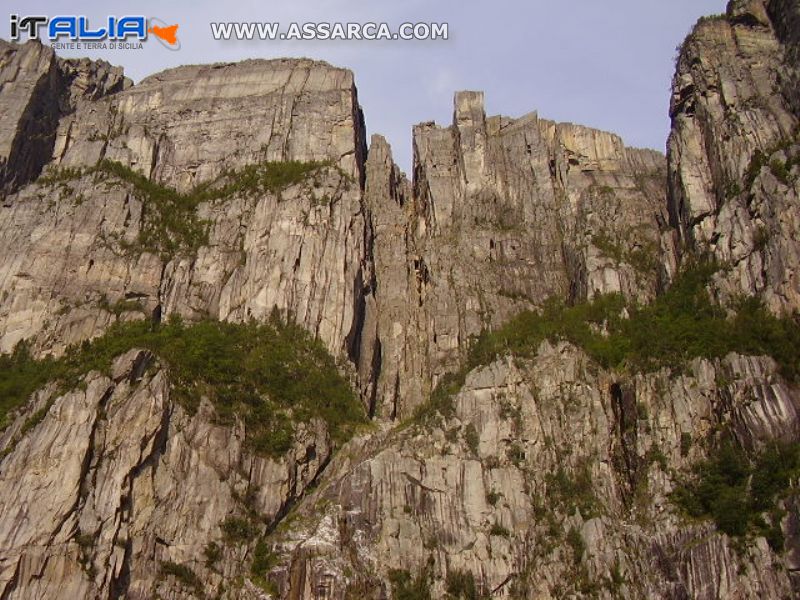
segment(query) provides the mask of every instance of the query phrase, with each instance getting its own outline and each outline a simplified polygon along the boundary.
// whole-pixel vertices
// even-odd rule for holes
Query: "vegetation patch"
[[[146,313],[145,308],[140,300],[132,299],[121,299],[112,304],[109,301],[107,296],[103,293],[100,297],[97,303],[98,307],[118,317],[127,312],[138,312],[144,314]]]
[[[575,527],[571,527],[566,536],[566,541],[572,550],[573,555],[573,559],[576,565],[581,562],[586,551],[586,545],[580,532]]]
[[[800,164],[800,155],[792,156],[790,151],[793,144],[800,140],[800,131],[792,137],[788,137],[781,140],[764,150],[756,149],[753,154],[743,176],[745,190],[750,190],[758,176],[764,167],[769,167],[770,171],[779,181],[785,185],[789,184],[791,180],[791,172],[794,167]],[[774,155],[780,151],[789,157],[784,161]]]
[[[511,534],[509,530],[499,522],[494,522],[489,532],[490,536],[495,537],[500,537],[509,538]]]
[[[731,352],[754,356],[765,355],[774,357],[787,380],[796,381],[800,372],[800,326],[796,316],[780,318],[771,315],[757,299],[742,299],[730,315],[721,307],[713,303],[706,288],[711,277],[719,268],[713,264],[699,264],[680,275],[666,292],[647,305],[628,304],[621,295],[603,295],[585,303],[569,306],[557,301],[550,301],[539,311],[524,311],[496,331],[485,331],[472,342],[467,357],[458,371],[444,376],[432,393],[430,401],[417,409],[412,420],[426,425],[442,416],[449,418],[454,412],[453,397],[462,387],[469,372],[480,366],[487,365],[503,355],[532,358],[544,340],[569,342],[583,349],[590,357],[604,368],[630,372],[649,372],[664,368],[679,370],[695,357],[720,358]]]
[[[130,246],[124,246],[125,250],[154,253],[169,258],[179,254],[195,254],[200,247],[208,243],[208,223],[198,218],[197,207],[204,199],[202,194],[182,194],[171,188],[160,185],[144,176],[117,162],[103,159],[91,172],[113,178],[128,184],[142,204],[142,226],[136,243]]]
[[[34,360],[26,343],[22,342],[17,345],[12,353],[0,355],[0,429],[4,429],[9,423],[9,417],[12,411],[23,404],[35,391],[43,387],[51,379],[50,374],[54,372],[55,361],[50,359]],[[45,416],[38,411],[34,416],[40,420]]]
[[[134,253],[150,252],[166,259],[179,255],[195,255],[199,248],[208,243],[208,222],[199,218],[197,209],[202,203],[216,201],[237,194],[249,195],[278,192],[305,179],[323,167],[330,166],[328,162],[302,162],[298,161],[272,162],[249,165],[237,171],[226,171],[213,181],[201,184],[185,194],[159,184],[115,161],[104,159],[90,169],[73,168],[55,169],[38,180],[43,185],[63,185],[68,181],[78,179],[86,175],[93,175],[96,180],[109,179],[116,180],[128,185],[142,204],[142,226],[135,243],[121,243],[122,250]]]
[[[599,509],[598,502],[593,490],[591,473],[588,461],[584,461],[576,468],[574,475],[570,475],[565,468],[561,467],[553,473],[546,474],[547,496],[570,515],[578,509],[584,519],[589,519],[599,515]]]
[[[392,589],[392,598],[395,600],[432,600],[431,585],[432,574],[431,565],[427,564],[414,576],[407,570],[400,570],[394,569],[389,572],[389,579]]]
[[[222,557],[222,549],[217,543],[213,542],[209,542],[204,549],[203,553],[205,558],[205,564],[207,568],[212,568]]]
[[[228,516],[220,525],[226,543],[231,544],[235,544],[246,543],[253,539],[257,533],[256,528],[248,519],[234,516]]]
[[[465,427],[464,438],[465,442],[470,451],[473,456],[478,457],[479,449],[480,438],[474,423],[470,423]]]
[[[277,563],[277,558],[266,541],[262,539],[257,544],[254,550],[250,571],[252,581],[262,589],[273,594],[277,591],[273,582],[267,578],[268,573]]]
[[[750,535],[764,536],[775,551],[782,551],[784,542],[780,524],[783,513],[778,502],[798,492],[792,485],[800,476],[800,444],[772,445],[750,457],[730,440],[725,440],[710,458],[695,465],[691,476],[673,492],[671,498],[688,516],[712,519],[721,531],[732,537],[744,537]]]
[[[687,432],[682,432],[680,439],[680,451],[681,457],[687,457],[691,449],[693,442],[691,433]]]
[[[454,569],[448,572],[446,578],[446,589],[448,600],[482,600],[488,597],[479,592],[478,586],[476,585],[475,578],[472,572]]]
[[[90,549],[94,547],[95,541],[95,536],[91,534],[77,534],[74,539],[75,541],[81,549]]]
[[[162,561],[160,572],[163,577],[172,576],[185,587],[192,590],[200,597],[205,597],[203,591],[202,584],[200,580],[193,570],[185,565],[180,564],[170,561]]]
[[[617,264],[624,263],[630,265],[637,273],[646,274],[655,272],[658,263],[656,243],[650,240],[644,240],[630,247],[626,244],[614,239],[604,231],[592,237],[592,242],[605,256],[614,260]],[[632,240],[632,231],[627,231],[625,239]]]
[[[359,424],[366,422],[363,408],[322,343],[314,339],[298,325],[282,321],[276,314],[266,323],[231,324],[209,320],[187,325],[177,318],[159,326],[145,321],[114,324],[101,338],[68,349],[62,358],[33,359],[26,343],[20,343],[11,355],[0,355],[0,423],[4,423],[11,411],[26,402],[33,392],[51,381],[57,381],[60,390],[76,389],[88,371],[109,372],[114,358],[133,348],[147,349],[154,353],[168,369],[172,386],[172,396],[190,412],[195,411],[202,396],[213,402],[219,423],[231,424],[239,417],[245,424],[246,442],[253,451],[268,456],[280,456],[290,448],[296,424],[319,418],[328,423],[332,439],[338,443],[347,440]]]

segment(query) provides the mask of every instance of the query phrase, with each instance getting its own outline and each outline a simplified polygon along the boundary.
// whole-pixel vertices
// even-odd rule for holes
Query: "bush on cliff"
[[[142,321],[115,324],[101,337],[68,350],[61,359],[34,359],[24,344],[20,344],[12,355],[0,355],[0,419],[26,401],[34,391],[54,379],[63,390],[74,389],[88,371],[108,372],[114,358],[132,348],[149,349],[168,368],[173,396],[191,412],[197,408],[201,397],[207,397],[213,404],[220,422],[231,425],[236,417],[244,421],[248,443],[254,451],[269,455],[279,455],[289,449],[296,423],[318,418],[328,423],[333,439],[340,442],[348,438],[357,424],[365,420],[363,409],[346,381],[339,373],[334,360],[322,345],[299,326],[274,317],[267,323],[234,324],[208,320],[188,325],[176,318],[161,326]]]
[[[733,537],[740,537],[750,534],[763,535],[775,551],[783,550],[783,537],[780,524],[783,513],[777,502],[793,492],[792,484],[797,482],[800,477],[800,444],[774,444],[750,457],[733,442],[726,439],[709,459],[695,465],[691,477],[673,492],[672,499],[687,515],[697,518],[711,518],[721,531]]]
[[[416,419],[425,421],[439,414],[447,415],[452,412],[452,398],[461,388],[468,372],[479,366],[489,364],[499,356],[508,355],[526,358],[534,357],[543,340],[567,341],[579,347],[604,368],[633,372],[648,372],[663,368],[680,369],[695,357],[720,358],[731,352],[749,355],[766,355],[774,357],[786,379],[795,382],[800,374],[800,327],[796,317],[779,318],[769,313],[756,298],[741,300],[731,315],[712,301],[706,288],[709,279],[718,267],[712,264],[700,264],[683,273],[666,292],[647,305],[631,305],[618,295],[599,296],[589,302],[568,306],[556,301],[547,302],[540,311],[524,311],[495,331],[485,331],[473,341],[461,369],[442,378],[429,402],[418,409]]]
[[[167,260],[178,255],[195,255],[200,247],[207,244],[209,223],[198,216],[198,208],[202,203],[220,200],[238,194],[244,195],[278,193],[285,188],[303,181],[322,168],[331,167],[330,163],[314,161],[306,162],[297,161],[269,162],[250,165],[238,170],[228,170],[212,181],[203,183],[184,193],[158,183],[118,162],[105,158],[89,169],[71,168],[53,170],[38,180],[43,185],[61,185],[90,174],[98,181],[111,181],[126,185],[142,204],[142,223],[136,242],[120,242],[121,249],[130,253],[152,252]]]

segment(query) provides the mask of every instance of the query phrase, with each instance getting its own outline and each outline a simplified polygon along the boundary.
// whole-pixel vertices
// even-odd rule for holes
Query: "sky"
[[[86,0],[76,2],[7,0],[8,14],[31,15],[81,14],[100,25],[108,15],[141,15],[179,24],[180,51],[171,51],[150,40],[139,50],[59,51],[62,56],[89,56],[120,65],[135,82],[163,69],[184,64],[237,61],[247,58],[310,57],[353,69],[369,135],[381,132],[392,144],[395,161],[408,172],[411,162],[411,132],[413,124],[432,120],[447,125],[452,121],[453,93],[457,90],[484,90],[487,113],[516,117],[534,111],[544,118],[582,124],[618,133],[627,145],[664,150],[669,127],[668,108],[676,48],[701,15],[724,12],[726,0],[394,0],[259,0],[229,1],[173,0],[125,2]],[[209,23],[216,21],[279,21],[284,29],[291,22],[388,22],[393,28],[405,22],[446,22],[449,26],[449,40],[403,41],[330,40],[296,41],[213,41]],[[0,17],[0,38],[9,39],[9,17]]]

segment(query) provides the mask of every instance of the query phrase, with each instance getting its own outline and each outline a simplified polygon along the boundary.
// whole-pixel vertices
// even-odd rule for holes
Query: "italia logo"
[[[154,17],[149,19],[143,16],[108,16],[106,20],[100,24],[90,23],[86,16],[64,15],[49,17],[40,15],[26,16],[10,14],[10,38],[17,42],[23,33],[30,39],[38,38],[41,33],[52,42],[67,40],[74,42],[142,42],[147,40],[150,34],[165,47],[171,50],[180,50],[180,42],[177,36],[178,24],[168,24],[162,20]]]

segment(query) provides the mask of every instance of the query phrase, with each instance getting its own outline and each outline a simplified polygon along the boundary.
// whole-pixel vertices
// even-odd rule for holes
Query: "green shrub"
[[[92,174],[97,179],[112,179],[127,184],[142,204],[142,226],[135,244],[122,244],[123,249],[132,252],[150,252],[159,255],[166,260],[178,255],[195,255],[199,248],[208,243],[208,223],[198,217],[197,211],[200,204],[225,198],[235,194],[275,193],[302,181],[318,170],[331,164],[319,162],[270,162],[247,166],[238,171],[227,171],[213,181],[201,184],[187,193],[181,193],[171,188],[159,184],[115,161],[104,159],[90,169],[67,169],[55,170],[38,180],[44,185],[63,184],[68,181]]]
[[[95,536],[91,534],[80,534],[75,536],[75,540],[78,545],[83,549],[90,549],[94,547],[95,541]]]
[[[649,304],[642,306],[627,303],[620,295],[606,295],[571,307],[551,299],[540,311],[524,311],[496,330],[484,332],[472,341],[467,357],[458,371],[443,377],[432,393],[431,401],[418,407],[413,417],[416,422],[429,423],[437,413],[447,418],[454,412],[453,396],[461,389],[468,373],[479,366],[489,364],[499,356],[510,355],[526,358],[534,357],[542,340],[567,341],[579,347],[604,368],[637,372],[648,372],[664,368],[679,369],[696,357],[720,358],[731,352],[753,355],[769,355],[777,361],[784,376],[794,382],[800,372],[800,325],[791,317],[778,318],[770,314],[756,298],[739,301],[732,317],[728,317],[725,310],[711,301],[706,286],[712,274],[719,269],[715,264],[700,263],[681,274],[668,290]],[[622,318],[623,309],[627,309],[630,318]]]
[[[756,149],[753,154],[743,176],[745,190],[750,190],[757,177],[763,168],[768,166],[775,177],[784,184],[789,184],[791,176],[791,170],[798,162],[798,156],[791,156],[784,162],[777,157],[770,159],[771,156],[780,151],[790,154],[790,149],[793,143],[798,140],[798,135],[796,132],[793,136],[788,137],[779,140],[764,150]]]
[[[465,365],[456,372],[444,374],[433,391],[428,402],[419,405],[415,410],[412,417],[412,421],[426,425],[433,425],[440,417],[449,418],[453,416],[455,409],[453,397],[463,386],[468,369]]]
[[[58,374],[60,370],[58,362],[48,358],[36,361],[31,355],[28,344],[24,342],[19,342],[11,354],[0,354],[0,430],[8,425],[8,419],[12,411],[24,403],[36,390],[41,388]]]
[[[445,585],[449,600],[480,600],[486,597],[479,593],[473,573],[454,569],[447,573]]]
[[[645,459],[648,464],[658,464],[662,471],[666,472],[668,467],[668,460],[666,456],[658,446],[654,444],[648,450],[646,454]]]
[[[607,232],[602,232],[592,237],[592,242],[603,254],[617,263],[627,263],[639,273],[653,273],[658,266],[657,249],[655,243],[649,240],[642,241],[632,247],[628,247],[633,239],[634,231],[629,230],[622,233],[621,237],[625,242],[615,240]]]
[[[64,183],[78,179],[83,175],[83,169],[76,167],[55,167],[48,170],[47,174],[39,177],[38,182],[43,185],[52,187],[60,183]]]
[[[277,557],[272,553],[272,549],[269,544],[263,540],[259,540],[253,552],[253,561],[250,565],[250,575],[257,581],[266,582],[269,570],[277,564]]]
[[[129,185],[142,204],[142,225],[136,246],[127,249],[131,250],[146,251],[161,255],[165,260],[180,254],[195,254],[200,247],[208,243],[207,223],[197,217],[197,208],[202,199],[202,195],[182,194],[173,189],[160,185],[144,176],[117,162],[103,159],[91,172],[116,179]]]
[[[172,576],[185,587],[195,591],[196,595],[204,596],[201,582],[193,570],[185,565],[180,564],[170,561],[161,561],[161,576]]]
[[[525,452],[523,448],[517,443],[512,443],[506,450],[506,455],[509,460],[517,467],[521,466],[525,459]]]
[[[479,435],[473,423],[469,423],[465,429],[464,438],[466,444],[473,456],[477,456],[479,451],[479,444],[480,440]]]
[[[770,161],[770,168],[771,172],[779,181],[785,185],[789,183],[790,174],[786,164],[777,158],[775,158]]]
[[[627,582],[622,572],[620,563],[618,559],[615,559],[611,571],[610,582],[612,591],[617,591]]]
[[[231,423],[236,416],[245,423],[246,442],[253,451],[269,456],[283,455],[291,445],[295,424],[318,418],[329,424],[332,438],[339,444],[349,438],[356,426],[366,420],[362,406],[321,342],[314,339],[298,325],[286,323],[275,317],[267,323],[232,324],[208,320],[186,325],[178,318],[158,326],[142,321],[114,324],[102,337],[69,349],[61,359],[33,360],[26,344],[19,344],[11,355],[0,355],[0,419],[6,419],[9,412],[24,403],[34,391],[49,381],[59,381],[61,390],[74,389],[86,373],[93,370],[108,373],[114,358],[133,348],[147,349],[156,354],[169,371],[173,397],[191,412],[195,410],[201,397],[205,396],[212,402],[222,424]]]
[[[553,473],[548,473],[545,477],[548,497],[569,514],[573,514],[578,509],[585,520],[599,515],[598,502],[593,489],[591,472],[588,461],[582,461],[571,476],[564,467],[560,467]]]
[[[221,178],[222,186],[217,182],[198,191],[199,195],[208,199],[215,199],[229,196],[238,193],[249,194],[270,192],[275,193],[293,185],[301,182],[318,170],[331,165],[327,162],[315,162],[287,161],[285,162],[270,162],[246,166],[242,170],[224,173]]]
[[[759,149],[756,149],[753,154],[744,174],[744,190],[750,190],[761,170],[768,163],[768,155]]]
[[[736,197],[740,195],[742,191],[741,185],[736,181],[731,181],[726,185],[725,192],[725,196],[728,200]]]
[[[504,526],[498,522],[494,522],[490,530],[490,536],[500,537],[504,537],[506,538],[510,537],[510,531]]]
[[[780,512],[777,508],[777,502],[791,491],[791,482],[800,477],[800,444],[773,445],[750,457],[731,441],[727,439],[710,458],[695,465],[691,478],[675,489],[670,499],[691,517],[712,519],[721,531],[733,537],[740,537],[750,534],[764,535],[775,550],[781,550],[783,545],[782,535],[780,531]],[[763,514],[769,514],[771,525],[764,520]]]
[[[574,562],[578,565],[582,560],[586,550],[586,546],[581,534],[575,527],[571,527],[567,534],[566,539],[567,543],[570,547],[572,549]]]
[[[214,542],[209,542],[204,549],[203,553],[206,560],[205,561],[206,567],[210,568],[220,560],[222,556],[222,550],[218,544]]]
[[[719,22],[723,22],[727,20],[727,14],[723,13],[718,14],[706,15],[700,17],[696,23],[695,27],[709,23]]]
[[[687,432],[682,432],[680,439],[680,453],[682,457],[687,457],[691,449],[693,441],[691,433]]]
[[[390,583],[392,587],[392,596],[393,600],[432,600],[430,584],[432,574],[429,563],[419,571],[416,576],[412,576],[408,570],[404,570],[392,569],[388,574]]]
[[[765,226],[761,225],[755,229],[753,236],[753,243],[754,249],[758,250],[758,251],[762,250],[768,246],[771,236],[769,229]]]

